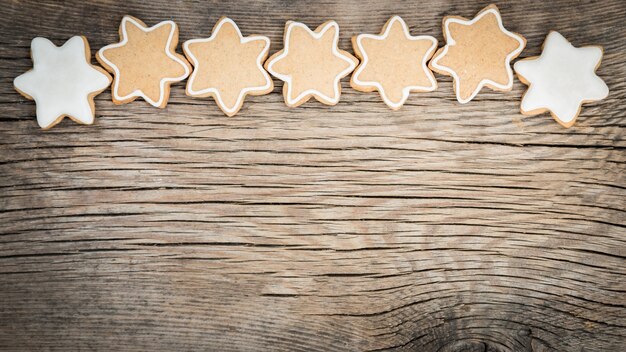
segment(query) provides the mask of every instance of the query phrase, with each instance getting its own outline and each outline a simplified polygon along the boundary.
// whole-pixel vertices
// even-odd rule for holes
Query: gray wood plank
[[[334,108],[311,102],[293,110],[284,105],[279,81],[272,95],[248,98],[239,114],[227,119],[211,100],[185,97],[183,84],[173,85],[169,107],[160,111],[140,101],[115,107],[108,91],[96,98],[97,116],[94,126],[80,126],[68,120],[43,133],[34,120],[35,105],[14,91],[11,81],[30,67],[29,44],[34,36],[44,36],[59,44],[75,34],[86,34],[94,51],[117,40],[117,28],[122,15],[131,14],[151,25],[169,18],[179,23],[181,40],[207,36],[220,16],[231,16],[246,34],[265,34],[272,39],[271,53],[281,49],[284,21],[299,20],[313,27],[331,18],[339,22],[342,48],[351,51],[350,35],[376,33],[391,15],[402,15],[414,34],[430,34],[442,41],[441,20],[447,14],[471,17],[488,3],[473,1],[393,2],[381,1],[256,1],[252,2],[130,1],[9,1],[4,4],[0,32],[0,261],[0,347],[4,350],[137,350],[302,351],[405,350],[428,351],[620,351],[626,340],[625,192],[626,4],[622,1],[512,1],[499,4],[507,28],[525,35],[529,42],[521,57],[537,55],[548,30],[558,30],[576,45],[603,44],[606,54],[598,72],[612,90],[607,100],[585,107],[575,127],[564,130],[547,115],[524,117],[517,110],[524,86],[517,80],[511,93],[484,91],[467,106],[456,103],[449,77],[438,76],[439,90],[412,95],[403,109],[392,113],[375,94],[355,92],[344,79],[342,99]]]

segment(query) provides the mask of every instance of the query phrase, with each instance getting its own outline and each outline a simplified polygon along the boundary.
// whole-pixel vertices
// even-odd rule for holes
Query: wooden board
[[[455,102],[449,77],[437,76],[441,86],[435,92],[412,95],[404,109],[392,113],[377,95],[355,92],[344,79],[342,101],[334,108],[311,102],[293,110],[284,105],[279,81],[273,94],[248,99],[238,116],[226,119],[212,101],[185,97],[183,84],[174,85],[169,107],[161,111],[140,101],[115,107],[108,91],[96,98],[97,118],[94,126],[80,126],[68,120],[44,133],[34,120],[35,105],[15,92],[11,80],[31,66],[28,47],[33,36],[45,36],[60,45],[72,35],[85,34],[94,50],[118,40],[117,27],[123,14],[135,15],[151,25],[170,18],[180,25],[181,40],[207,36],[220,16],[231,16],[246,34],[266,34],[272,39],[271,53],[281,49],[284,21],[298,20],[314,26],[333,18],[341,27],[340,47],[350,50],[350,37],[359,33],[376,33],[392,14],[402,15],[414,34],[432,34],[442,41],[441,20],[447,14],[471,17],[488,3],[473,1],[404,2],[344,0],[310,3],[305,1],[203,2],[177,1],[4,1],[0,29],[0,342],[1,350],[49,350],[380,351],[621,351],[626,341],[626,196],[624,127],[626,123],[626,3],[620,0],[589,2],[567,1],[501,2],[505,26],[526,36],[528,44],[521,57],[537,55],[547,31],[555,28],[576,45],[601,44],[606,50],[599,74],[612,90],[608,99],[584,108],[576,127],[564,130],[547,115],[526,118],[517,111],[524,86],[517,80],[511,93],[484,91],[468,105]]]

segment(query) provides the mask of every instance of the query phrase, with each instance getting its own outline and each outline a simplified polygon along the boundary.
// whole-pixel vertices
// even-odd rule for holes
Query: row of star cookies
[[[350,81],[352,88],[365,92],[378,91],[384,102],[392,109],[399,109],[407,100],[410,93],[436,90],[437,83],[431,70],[453,77],[455,93],[459,102],[466,103],[473,99],[484,86],[497,90],[512,90],[513,78],[510,62],[522,52],[526,42],[522,36],[504,29],[498,8],[491,4],[470,20],[454,16],[444,17],[443,24],[446,45],[437,51],[437,40],[430,36],[412,36],[405,22],[399,16],[392,16],[379,35],[361,34],[352,39],[354,50],[359,59],[338,48],[339,28],[336,22],[328,21],[313,31],[302,23],[290,21],[285,26],[284,48],[267,59],[270,42],[267,37],[257,35],[244,37],[233,20],[224,17],[216,24],[210,38],[188,40],[183,45],[184,56],[177,53],[178,29],[173,21],[165,21],[151,27],[131,16],[124,16],[119,30],[120,42],[104,47],[97,52],[97,59],[107,71],[113,73],[112,100],[117,104],[124,104],[141,97],[153,106],[164,108],[169,98],[170,84],[189,78],[185,93],[194,97],[212,96],[222,111],[229,116],[236,114],[242,106],[246,95],[262,95],[273,91],[273,83],[268,73],[284,81],[283,92],[286,104],[295,107],[313,98],[327,105],[338,104],[341,92],[340,80],[354,71]],[[37,119],[42,128],[50,128],[65,116],[89,125],[94,119],[93,97],[108,87],[112,80],[108,73],[90,63],[89,46],[85,37],[74,37],[59,49],[45,38],[35,38],[30,46],[35,68],[13,81],[17,91],[37,102]],[[556,32],[551,32],[546,40],[541,57],[521,60],[514,66],[522,82],[530,86],[522,101],[521,111],[527,115],[550,111],[557,121],[568,128],[573,124],[583,102],[599,100],[608,95],[608,87],[594,74],[603,53],[599,47],[575,48]]]

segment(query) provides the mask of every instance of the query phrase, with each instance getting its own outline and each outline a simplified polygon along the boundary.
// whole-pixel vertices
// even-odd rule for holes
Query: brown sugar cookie
[[[228,18],[222,17],[214,27],[211,37],[203,39],[194,39],[186,41],[183,45],[183,52],[195,68],[187,82],[186,91],[187,95],[194,97],[205,97],[212,96],[221,110],[228,116],[233,116],[240,110],[246,95],[262,95],[273,91],[273,81],[263,67],[263,62],[267,58],[270,44],[269,38],[259,35],[243,37],[236,23]]]
[[[164,21],[152,27],[148,27],[140,20],[131,16],[124,16],[119,28],[120,42],[103,47],[98,52],[96,57],[99,63],[110,72],[114,74],[114,81],[112,87],[112,99],[114,103],[119,104],[127,103],[141,97],[150,104],[156,107],[163,108],[167,105],[170,93],[170,85],[174,82],[182,81],[190,74],[191,68],[186,59],[175,51],[178,41],[178,27],[173,21]]]
[[[513,74],[510,65],[511,61],[521,53],[525,46],[526,42],[525,38],[504,28],[498,8],[494,5],[489,5],[481,11],[471,20],[456,16],[446,16],[443,20],[443,33],[447,44],[438,50],[429,65],[432,70],[441,74],[452,76],[454,81],[454,89],[458,101],[463,104],[471,101],[484,86],[500,91],[508,91],[512,90]]]
[[[423,92],[432,91],[437,88],[437,83],[433,74],[427,66],[427,62],[432,56],[437,47],[437,40],[430,36],[411,36],[407,24],[398,16],[393,16],[384,26],[380,35],[362,34],[352,38],[354,50],[361,62],[351,77],[351,85],[354,89],[365,92],[377,90],[386,104],[395,111],[403,106],[411,92]]]
[[[340,80],[354,70],[359,60],[347,52],[338,48],[339,25],[334,21],[328,21],[319,26],[316,30],[312,31],[303,23],[288,21],[285,26],[284,41],[284,48],[270,57],[264,67],[274,76],[284,81],[283,93],[286,104],[291,107],[295,107],[304,103],[312,97],[324,104],[331,105],[337,104],[340,98],[341,90]]]

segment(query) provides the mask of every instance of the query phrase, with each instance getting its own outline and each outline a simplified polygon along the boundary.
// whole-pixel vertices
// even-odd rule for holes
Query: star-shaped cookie
[[[74,36],[60,47],[55,46],[50,40],[40,37],[34,38],[31,43],[31,55],[33,63],[33,69],[21,75],[14,79],[14,86],[17,91],[29,99],[35,100],[37,121],[40,127],[47,129],[58,123],[66,116],[79,123],[91,125],[94,121],[95,108],[93,98],[111,84],[111,76],[104,70],[90,63],[91,54],[87,38],[80,36]]]
[[[285,28],[284,39],[284,48],[270,57],[264,66],[271,74],[285,82],[283,89],[284,98],[287,105],[291,107],[295,107],[304,103],[313,97],[320,102],[329,105],[336,105],[340,99],[341,89],[340,80],[354,70],[359,60],[347,52],[338,48],[339,25],[333,21],[326,22],[319,26],[315,31],[311,31],[306,25],[298,22],[288,21]]]
[[[365,92],[377,90],[386,104],[394,110],[400,109],[406,101],[411,91],[416,92],[434,91],[438,86],[433,74],[427,66],[427,62],[432,56],[437,46],[437,40],[430,36],[411,36],[407,24],[398,16],[393,16],[385,25],[380,35],[361,34],[352,38],[354,50],[361,62],[351,77],[351,85],[354,89]]]
[[[194,70],[187,83],[186,91],[187,95],[195,97],[203,97],[212,96],[221,110],[228,116],[233,116],[240,110],[246,95],[262,95],[273,91],[273,83],[269,75],[263,67],[263,63],[267,56],[270,44],[269,38],[259,35],[243,37],[237,25],[233,20],[223,17],[218,21],[213,30],[211,37],[204,39],[194,39],[186,41],[183,45],[183,51],[194,67]]]
[[[124,16],[119,28],[120,42],[103,47],[98,52],[96,57],[99,63],[115,76],[112,88],[112,99],[115,104],[122,104],[130,102],[140,97],[155,107],[164,108],[168,103],[171,83],[182,81],[191,73],[191,66],[183,56],[175,52],[178,41],[178,27],[173,21],[164,21],[152,27],[148,27],[140,20],[131,16]]]
[[[604,81],[596,75],[595,71],[599,67],[603,54],[603,49],[599,46],[588,46],[577,48],[570,44],[560,33],[552,31],[547,36],[540,56],[523,59],[515,63],[514,68],[520,80],[530,86],[522,98],[520,109],[523,114],[534,115],[549,111],[553,117],[558,123],[567,128],[572,126],[580,112],[583,103],[601,100],[608,96],[609,90]]]
[[[471,101],[484,86],[500,91],[508,91],[512,90],[513,77],[512,70],[510,66],[511,60],[518,56],[524,48],[526,43],[525,38],[504,28],[499,11],[495,5],[489,5],[481,11],[471,20],[456,16],[446,16],[443,20],[443,31],[446,45],[438,50],[435,54],[429,65],[432,70],[441,74],[452,76],[454,81],[454,90],[458,101],[463,104]]]

